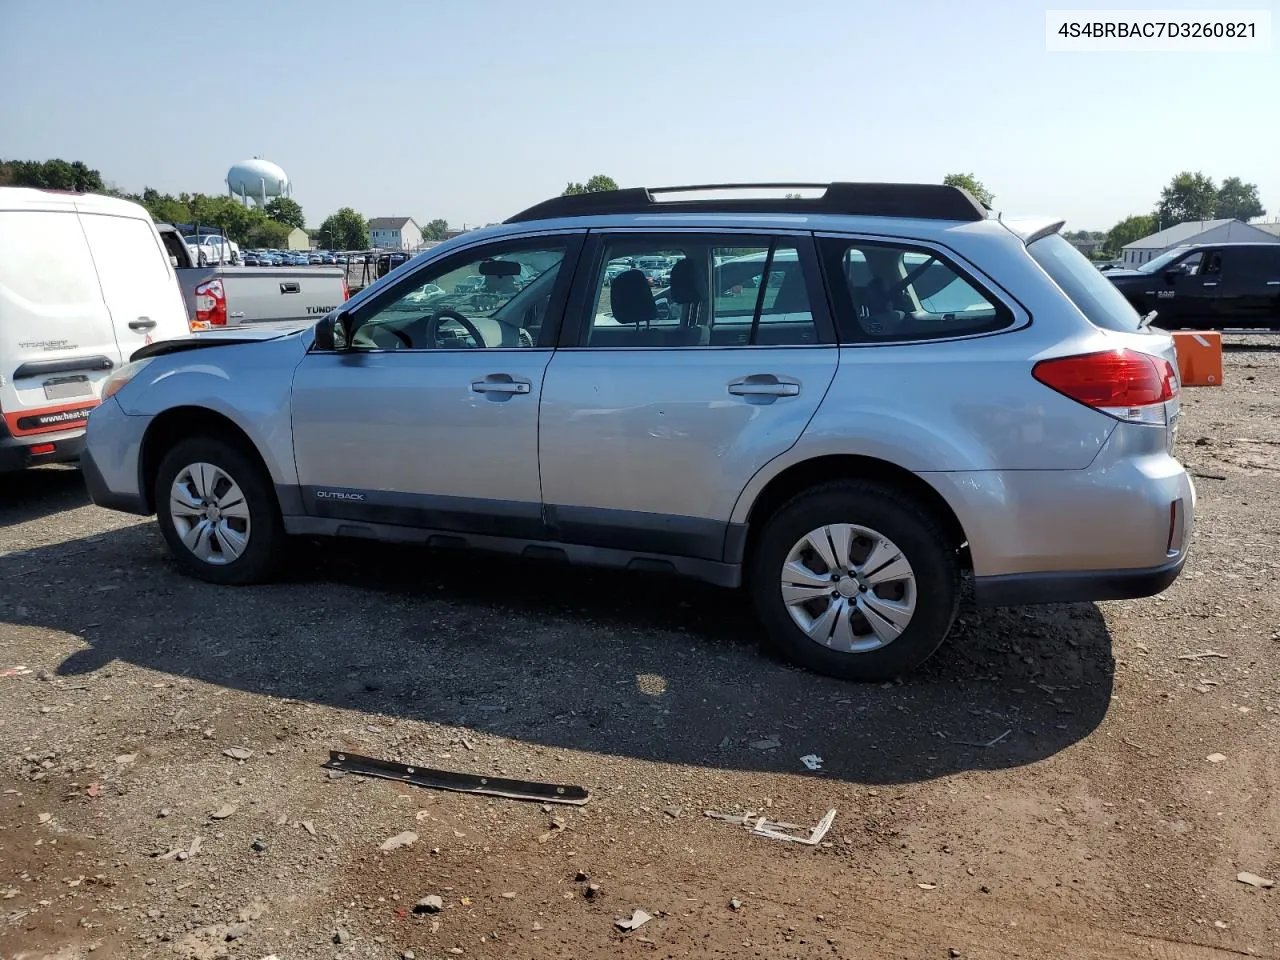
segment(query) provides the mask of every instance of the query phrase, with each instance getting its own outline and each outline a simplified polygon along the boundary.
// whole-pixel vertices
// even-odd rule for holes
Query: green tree
[[[1140,214],[1127,217],[1115,225],[1106,233],[1106,248],[1118,256],[1124,246],[1137,240],[1156,232],[1156,219],[1154,215],[1146,214]]]
[[[619,189],[618,184],[610,177],[598,173],[584,183],[568,182],[562,196],[577,195],[615,190]]]
[[[320,246],[329,249],[366,249],[369,245],[367,220],[350,207],[343,207],[323,221],[318,232],[317,239]]]
[[[1188,221],[1210,220],[1217,216],[1218,204],[1218,188],[1211,178],[1198,171],[1194,173],[1184,171],[1173,178],[1168,186],[1164,187],[1155,213],[1161,228],[1167,228]]]
[[[189,196],[182,194],[178,200],[187,200],[193,224],[201,227],[212,226],[217,228],[223,235],[240,244],[247,243],[251,231],[265,223],[268,219],[261,210],[245,206],[232,197],[197,194]]]
[[[81,161],[70,162],[57,158],[44,161],[0,161],[0,184],[48,189],[101,193],[106,191],[106,187],[98,170],[89,167]]]
[[[301,229],[305,228],[305,218],[300,204],[288,197],[277,197],[268,202],[263,210],[267,218],[290,227]]]
[[[176,223],[189,223],[191,219],[191,212],[189,206],[171,195],[163,194],[151,187],[145,187],[141,194],[127,197],[143,205],[157,222]]]
[[[251,228],[248,233],[246,239],[250,246],[274,249],[287,248],[289,235],[293,228],[289,224],[264,217],[262,222]]]
[[[944,185],[962,188],[967,191],[980,202],[988,206],[994,201],[994,194],[980,181],[971,173],[950,173],[945,176],[942,181]]]
[[[447,220],[438,218],[430,221],[422,228],[422,234],[424,239],[438,241],[445,239],[449,230],[449,225]]]
[[[1266,212],[1260,201],[1257,184],[1245,183],[1238,177],[1230,177],[1224,180],[1218,191],[1216,216],[1220,218],[1234,218],[1247,221],[1252,218],[1265,216]]]

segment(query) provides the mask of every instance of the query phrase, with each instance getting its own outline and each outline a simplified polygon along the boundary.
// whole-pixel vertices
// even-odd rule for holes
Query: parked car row
[[[364,255],[360,253],[344,253],[319,250],[311,251],[287,251],[268,249],[245,251],[240,260],[244,266],[265,266],[345,265],[362,262]]]

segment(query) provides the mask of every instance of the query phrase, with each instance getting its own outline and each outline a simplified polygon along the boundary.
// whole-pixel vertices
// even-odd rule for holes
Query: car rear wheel
[[[179,566],[188,574],[218,584],[247,584],[269,579],[282,552],[285,536],[274,494],[261,466],[236,446],[218,438],[206,437],[184,440],[170,449],[159,466],[154,494],[159,526]]]
[[[899,492],[874,482],[848,481],[819,486],[793,498],[768,520],[751,559],[750,588],[768,639],[788,658],[819,673],[850,680],[881,680],[912,671],[934,653],[954,622],[959,598],[959,569],[955,546],[950,546],[940,524],[925,510]]]

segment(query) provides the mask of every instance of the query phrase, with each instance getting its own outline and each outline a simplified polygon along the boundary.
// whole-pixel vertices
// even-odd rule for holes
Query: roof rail
[[[649,188],[640,187],[556,197],[537,204],[505,220],[506,224],[554,218],[661,212],[684,213],[772,213],[827,214],[971,221],[986,219],[988,209],[964,189],[945,185],[861,182],[771,183],[715,184]],[[823,189],[821,196],[802,198],[736,198],[684,200],[659,200],[656,195],[700,192],[765,189],[774,190]]]

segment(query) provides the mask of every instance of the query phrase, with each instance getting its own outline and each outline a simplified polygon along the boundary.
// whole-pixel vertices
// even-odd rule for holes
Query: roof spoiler
[[[1048,223],[1029,233],[1022,237],[1025,245],[1029,245],[1042,238],[1058,233],[1065,224],[1066,220],[1059,220]]]

